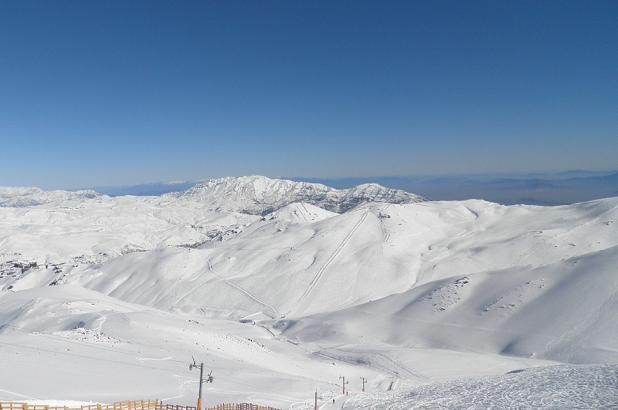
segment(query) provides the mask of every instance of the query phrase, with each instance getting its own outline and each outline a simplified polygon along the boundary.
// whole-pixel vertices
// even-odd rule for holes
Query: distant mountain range
[[[396,203],[394,204],[420,202],[425,198],[401,190],[389,188],[376,184],[362,184],[345,189],[337,189],[321,184],[269,178],[262,176],[245,176],[214,179],[198,184],[184,192],[167,194],[176,198],[197,201],[209,205],[213,208],[218,208],[252,214],[267,214],[292,203],[301,202],[308,203],[330,211],[339,213],[347,211],[363,203],[373,202]]]
[[[291,181],[317,183],[340,189],[345,189],[364,184],[373,183],[386,187],[415,193],[431,200],[449,200],[482,199],[503,204],[558,205],[580,202],[614,196],[618,196],[618,171],[601,172],[597,171],[572,170],[556,173],[498,174],[479,175],[411,176],[383,176],[348,178],[321,178],[289,177]],[[130,195],[146,196],[185,191],[205,181],[178,181],[169,183],[154,183],[115,187],[111,186],[92,188],[96,191],[111,196]]]
[[[0,187],[0,207],[19,207],[32,206],[56,202],[74,200],[93,199],[101,195],[93,190],[69,191],[55,190],[51,191],[47,191],[34,187]]]
[[[342,213],[362,204],[372,202],[390,203],[394,204],[411,203],[423,201],[423,197],[401,190],[385,187],[374,183],[364,184],[344,189],[332,188],[322,184],[270,178],[262,176],[244,176],[213,179],[197,184],[183,182],[155,185],[161,188],[165,186],[170,190],[190,186],[185,191],[161,193],[162,189],[135,189],[134,194],[108,195],[113,197],[128,196],[152,196],[161,201],[186,201],[213,210],[221,210],[256,215],[264,215],[294,203],[307,203],[332,212]],[[0,187],[0,207],[24,207],[71,201],[77,202],[106,195],[93,190],[67,191],[58,190],[47,191],[34,187]],[[146,192],[159,192],[156,194],[146,195]]]
[[[336,179],[304,178],[294,178],[298,180],[322,183],[335,187],[341,188],[371,181],[386,186],[417,193],[431,200],[449,200],[482,199],[507,205],[516,204],[541,205],[561,205],[609,197],[618,195],[618,172],[569,171],[560,173],[550,174],[477,175],[461,176],[376,177]]]

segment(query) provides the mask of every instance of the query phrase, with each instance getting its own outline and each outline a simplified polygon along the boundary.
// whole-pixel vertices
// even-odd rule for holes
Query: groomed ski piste
[[[399,394],[360,394],[346,400],[336,399],[331,408],[358,409],[390,409],[395,410],[445,408],[482,408],[486,409],[525,408],[548,409],[617,408],[618,370],[616,366],[598,365],[587,365],[573,366],[563,365],[515,370],[504,375],[483,377],[417,386]]]
[[[320,408],[608,408],[617,407],[618,319],[618,197],[558,207],[506,206],[484,201],[429,201],[419,196],[370,184],[348,190],[255,176],[212,180],[184,192],[154,197],[110,197],[91,192],[44,191],[33,188],[0,188],[0,396],[0,400],[39,402],[103,402],[147,398],[182,404],[195,404],[198,376],[187,368],[193,357],[203,362],[216,379],[203,390],[206,406],[224,402],[252,402],[281,408],[310,409],[317,389]],[[349,381],[347,395],[342,395],[341,375]],[[366,393],[361,392],[361,377],[367,378]]]

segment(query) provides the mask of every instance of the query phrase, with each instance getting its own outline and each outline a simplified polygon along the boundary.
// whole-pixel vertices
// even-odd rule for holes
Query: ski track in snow
[[[305,222],[310,222],[311,220],[311,216],[306,207],[304,203],[300,203],[299,209],[302,209],[303,216],[305,220]]]
[[[11,395],[9,396],[14,396],[20,398],[20,399],[37,400],[37,398],[27,395],[20,393],[15,392],[13,391],[5,390],[0,388],[0,392],[7,394]]]
[[[261,305],[271,310],[274,315],[273,319],[281,316],[278,310],[272,306],[263,301],[254,295],[250,292],[238,285],[226,279],[222,276],[213,268],[210,260],[207,261],[208,267],[211,272],[225,283],[232,287],[236,289],[251,299]]]
[[[298,300],[295,307],[291,309],[284,316],[288,316],[292,311],[297,310],[314,289],[329,266],[337,257],[350,240],[358,228],[363,224],[369,213],[369,209],[368,208],[363,211],[361,216],[353,227],[338,245],[324,264],[318,271]]]
[[[374,369],[392,374],[397,380],[403,376],[411,377],[416,380],[428,380],[428,377],[414,371],[390,358],[387,354],[372,351],[366,354],[367,356],[380,357],[390,365],[379,364],[374,360],[368,360],[368,362],[363,362],[363,365]],[[352,354],[353,356],[349,358],[327,353],[323,351],[315,351],[311,353],[319,356],[353,365],[357,365],[360,363],[352,357],[359,355],[359,352],[349,351],[342,349],[337,349],[336,351]]]
[[[247,290],[233,282],[227,279],[215,270],[212,264],[210,259],[208,259],[207,264],[208,270],[216,277],[224,283],[240,292],[247,297],[270,310],[272,319],[277,318],[281,316],[280,312],[276,308],[265,302]],[[193,288],[179,299],[176,303],[177,306],[184,300],[199,290],[209,282],[211,281],[210,278],[206,277],[203,282]]]
[[[195,380],[175,374],[174,373],[174,377],[177,378],[178,382],[178,394],[173,396],[167,397],[160,399],[163,401],[171,401],[184,397],[186,393],[186,385],[189,384],[198,384]]]

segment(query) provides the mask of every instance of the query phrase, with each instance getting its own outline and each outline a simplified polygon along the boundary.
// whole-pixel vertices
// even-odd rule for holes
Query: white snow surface
[[[215,179],[184,193],[157,197],[109,197],[91,193],[47,192],[35,189],[4,188],[0,192],[0,364],[11,371],[0,373],[0,399],[63,400],[106,402],[125,399],[160,398],[172,403],[193,403],[197,377],[187,367],[192,355],[214,371],[215,382],[206,386],[205,403],[250,401],[285,408],[310,408],[317,387],[322,408],[340,408],[525,407],[534,405],[600,407],[611,405],[609,385],[618,364],[618,197],[559,207],[505,206],[478,200],[430,202],[413,195],[369,185],[343,192],[322,186],[256,177]],[[351,396],[340,396],[342,374],[350,380]],[[564,392],[574,385],[586,387],[566,402]],[[358,394],[360,376],[367,378],[369,395]],[[477,400],[469,401],[461,391],[478,391]],[[545,396],[537,386],[540,379],[549,387]]]
[[[343,402],[338,408],[349,409],[402,409],[459,409],[482,408],[513,409],[604,409],[618,408],[618,366],[601,365],[593,366],[569,366],[563,365],[519,370],[503,375],[418,386],[410,391],[394,394],[359,395]]]

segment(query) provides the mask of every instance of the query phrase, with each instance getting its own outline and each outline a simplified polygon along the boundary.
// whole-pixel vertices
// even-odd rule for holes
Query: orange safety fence
[[[184,406],[165,404],[157,400],[139,400],[137,401],[127,401],[115,402],[111,404],[102,404],[82,405],[78,407],[61,406],[57,406],[38,404],[35,405],[24,402],[0,402],[0,410],[196,410],[196,406]]]
[[[264,406],[248,403],[228,403],[224,404],[219,404],[213,407],[209,407],[204,410],[278,410],[272,407]]]

